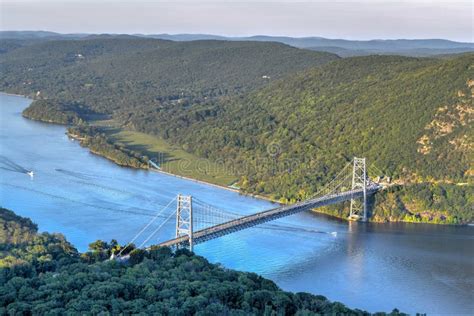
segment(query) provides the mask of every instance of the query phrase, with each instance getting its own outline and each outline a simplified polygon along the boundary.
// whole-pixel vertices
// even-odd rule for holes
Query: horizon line
[[[141,33],[137,32],[133,33],[115,32],[71,32],[73,33],[67,32],[52,31],[43,29],[35,30],[28,29],[24,30],[0,29],[0,32],[43,32],[54,33],[60,35],[124,35],[135,36],[140,35],[144,36],[163,35],[173,36],[188,35],[198,35],[213,36],[227,38],[247,38],[263,36],[264,37],[278,37],[298,39],[307,39],[316,38],[332,40],[336,40],[357,41],[361,42],[372,41],[386,41],[407,40],[411,41],[422,40],[444,40],[459,43],[474,44],[474,41],[459,41],[446,38],[382,38],[360,39],[353,39],[341,37],[337,38],[327,37],[314,35],[302,36],[280,35],[257,34],[251,35],[227,35],[212,33],[172,33],[160,32],[162,33]]]

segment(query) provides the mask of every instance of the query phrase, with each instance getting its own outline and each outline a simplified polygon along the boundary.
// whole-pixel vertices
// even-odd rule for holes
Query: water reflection
[[[359,291],[361,283],[364,281],[364,275],[366,272],[364,268],[365,259],[364,256],[364,248],[360,247],[359,243],[360,241],[359,235],[366,227],[365,223],[361,223],[350,221],[348,223],[347,252],[348,268],[347,274],[349,283],[353,291]]]

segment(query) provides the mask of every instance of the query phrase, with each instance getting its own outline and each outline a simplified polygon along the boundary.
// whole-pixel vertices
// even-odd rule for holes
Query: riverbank
[[[92,153],[110,160],[120,166],[146,170],[156,172],[234,192],[255,198],[262,199],[273,203],[284,204],[271,198],[271,197],[247,193],[232,187],[227,183],[211,182],[216,178],[208,176],[204,179],[200,178],[202,172],[198,168],[203,161],[206,167],[213,163],[175,149],[169,150],[171,146],[166,144],[161,140],[154,141],[151,136],[139,133],[137,138],[136,132],[107,129],[93,127],[81,128],[75,127],[67,129],[69,137],[77,140]],[[433,201],[426,201],[429,197],[428,192],[435,191],[450,192],[448,197],[459,199],[472,191],[472,186],[458,186],[454,184],[417,183],[419,184],[394,185],[380,192],[369,205],[369,221],[375,223],[419,223],[443,225],[465,225],[470,221],[461,219],[441,209],[442,205],[452,205],[448,200],[444,202],[438,197],[438,209],[434,209]],[[331,217],[347,221],[349,216],[348,204],[340,204],[313,210],[315,213],[324,214]],[[151,159],[140,150],[144,150],[149,154],[161,154],[164,159],[159,161],[160,169],[152,168],[148,162]],[[137,146],[137,139],[146,143],[150,146]],[[172,169],[165,161],[172,160]],[[218,166],[214,164],[213,171],[219,171]],[[163,153],[158,150],[167,150]],[[185,174],[178,173],[184,170]],[[430,189],[426,186],[434,186]],[[416,191],[425,192],[421,194]]]
[[[372,201],[369,206],[369,212],[376,214],[369,217],[369,222],[376,223],[418,223],[444,225],[464,225],[468,222],[461,221],[445,212],[431,210],[427,207],[423,206],[423,201],[417,201],[417,203],[410,203],[410,201],[415,202],[415,197],[402,191],[401,198],[397,207],[389,202],[394,199],[393,194],[393,190],[399,190],[404,187],[399,185],[394,185],[380,192],[376,202]],[[146,163],[148,157],[140,156],[143,163],[137,166],[120,163],[114,156],[107,155],[107,152],[95,150],[89,147],[89,150],[93,153],[109,159],[119,165],[139,169],[143,169],[154,172],[165,174],[189,181],[199,183],[234,192],[255,198],[261,199],[282,205],[284,204],[269,197],[255,194],[246,193],[226,185],[222,185],[184,175],[180,175],[166,170],[153,168]],[[349,211],[347,205],[342,204],[329,207],[314,209],[313,212],[341,220],[348,221]],[[81,145],[87,147],[87,137],[69,133],[69,136],[81,140]],[[404,209],[404,214],[399,215],[400,209],[400,202]],[[442,184],[445,186],[455,186],[455,184]],[[421,191],[423,184],[417,184]],[[470,187],[465,187],[457,190],[466,190]],[[418,209],[413,205],[417,205]]]
[[[275,203],[286,204],[267,196],[243,192],[237,188],[233,187],[238,179],[229,173],[225,166],[196,156],[185,151],[178,146],[172,145],[161,139],[139,132],[123,129],[110,119],[105,125],[103,121],[92,121],[82,126],[91,130],[84,133],[69,132],[70,136],[79,140],[82,146],[88,148],[91,153],[104,157],[121,166],[153,171],[212,186]],[[417,196],[417,192],[400,190],[388,193],[384,192],[377,194],[376,201],[372,206],[370,221],[377,223],[395,222],[464,225],[470,222],[468,211],[464,212],[459,201],[465,201],[473,186],[444,183],[423,183],[421,184],[411,184],[406,186],[415,187],[424,192],[423,196]],[[314,210],[314,212],[323,214],[344,220],[348,219],[348,205],[341,204],[333,207]],[[159,170],[149,167],[149,160],[156,162],[161,166]],[[49,120],[35,119],[48,123],[61,123]],[[458,186],[460,190],[453,190],[451,186]],[[466,214],[461,219],[455,214]],[[433,185],[430,189],[426,190],[426,185]],[[456,207],[460,209],[455,212],[450,211]],[[446,194],[446,188],[453,193]],[[445,194],[439,198],[434,195]],[[427,203],[422,199],[430,199]]]
[[[138,157],[141,158],[141,164],[135,164],[125,163],[121,161],[109,151],[94,150],[90,145],[91,135],[78,134],[69,129],[66,134],[72,139],[78,140],[80,144],[94,154],[105,158],[115,163],[120,166],[129,168],[146,170],[151,172],[155,172],[194,182],[203,184],[241,194],[247,196],[267,201],[278,204],[283,204],[267,196],[264,196],[255,194],[245,193],[238,189],[230,186],[232,185],[224,185],[187,176],[167,171],[165,168],[169,168],[165,163],[163,168],[157,169],[149,166],[148,162],[149,158],[143,155]],[[122,154],[129,155],[127,151],[122,150]],[[132,158],[135,158],[139,159],[136,156]]]
[[[21,97],[28,99],[31,99],[32,101],[34,100],[29,97],[25,95],[10,93],[4,92],[0,92],[0,94],[8,96],[12,96]]]

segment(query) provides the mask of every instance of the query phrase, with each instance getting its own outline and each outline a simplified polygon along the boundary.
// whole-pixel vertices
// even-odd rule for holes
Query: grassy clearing
[[[228,186],[235,182],[237,178],[226,171],[224,167],[207,159],[201,158],[191,154],[176,146],[170,144],[164,140],[147,134],[115,128],[109,128],[108,135],[114,142],[119,143],[132,150],[142,153],[160,165],[162,170],[166,172],[224,186]]]

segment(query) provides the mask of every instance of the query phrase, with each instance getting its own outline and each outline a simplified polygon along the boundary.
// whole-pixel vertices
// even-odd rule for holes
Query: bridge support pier
[[[189,250],[193,252],[193,225],[192,202],[192,196],[184,196],[179,194],[177,198],[176,224],[176,238],[187,235],[189,239]]]
[[[350,210],[350,214],[349,219],[356,220],[367,221],[367,194],[366,190],[367,184],[366,159],[354,157],[353,163],[352,186],[352,190],[358,189],[362,189],[363,193],[362,202],[358,199],[351,199]]]

